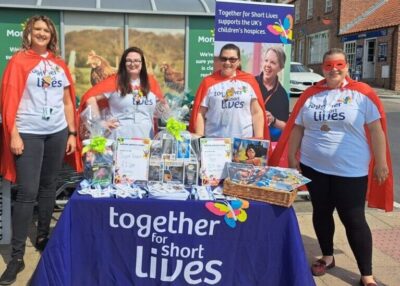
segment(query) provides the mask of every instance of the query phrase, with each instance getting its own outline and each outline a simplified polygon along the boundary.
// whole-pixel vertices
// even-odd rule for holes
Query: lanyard
[[[43,60],[44,67],[43,71],[42,86],[45,96],[45,106],[47,106],[47,90],[50,85],[52,80],[50,74],[47,74],[47,65],[49,65],[49,69],[51,67],[50,63],[46,60]]]

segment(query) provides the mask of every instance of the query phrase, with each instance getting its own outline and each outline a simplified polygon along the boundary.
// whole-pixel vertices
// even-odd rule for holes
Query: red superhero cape
[[[94,96],[103,94],[109,92],[113,92],[118,90],[117,80],[117,76],[118,75],[114,74],[94,86],[85,93],[82,98],[79,106],[78,113],[79,115],[86,108],[86,104],[88,99]],[[150,91],[156,95],[159,100],[163,101],[164,99],[162,92],[156,79],[152,75],[148,75]],[[98,102],[99,108],[102,109],[108,107],[108,101],[109,100],[105,99]],[[157,132],[157,122],[158,121],[154,120],[154,131]],[[77,149],[81,150],[82,146],[80,141]]]
[[[367,85],[367,84],[355,81],[347,77],[348,85],[344,88],[357,91],[367,96],[377,107],[381,116],[381,124],[385,135],[386,143],[386,154],[389,171],[389,175],[383,184],[379,185],[373,178],[373,169],[375,165],[375,161],[372,157],[369,167],[369,175],[367,199],[369,207],[383,209],[386,211],[393,211],[393,173],[387,131],[387,121],[383,106],[379,98],[373,89]],[[287,143],[296,118],[298,114],[308,98],[322,91],[329,89],[326,85],[326,80],[323,80],[316,85],[309,88],[301,95],[293,109],[285,128],[275,149],[268,163],[273,166],[277,166],[283,153],[287,147]],[[371,149],[371,142],[368,128],[365,126],[366,135]]]
[[[253,75],[239,70],[236,71],[236,76],[230,79],[222,76],[220,71],[217,71],[210,75],[204,78],[199,87],[196,93],[193,107],[189,124],[189,132],[195,133],[196,126],[197,122],[197,116],[202,102],[207,93],[208,89],[212,86],[218,83],[228,80],[238,80],[243,81],[249,83],[255,92],[259,103],[263,111],[264,121],[264,139],[270,139],[269,130],[267,123],[265,108],[262,95],[258,84]]]
[[[91,88],[82,96],[80,104],[78,111],[79,115],[85,108],[88,99],[94,96],[109,92],[113,92],[118,90],[117,80],[117,76],[118,75],[114,74],[102,81],[97,84]],[[151,92],[154,93],[159,100],[164,100],[162,92],[156,80],[153,76],[149,75],[148,77],[150,89]],[[108,106],[108,100],[104,99],[106,100],[99,102],[99,107],[100,109],[104,108]]]
[[[25,87],[28,76],[31,71],[44,58],[31,50],[20,51],[11,58],[5,69],[3,76],[1,90],[1,107],[3,124],[2,133],[1,159],[0,170],[4,178],[12,182],[16,182],[16,176],[14,156],[11,152],[10,148],[11,132],[14,126],[17,112]],[[62,59],[49,52],[47,59],[62,67],[70,83],[69,89],[73,105],[75,106],[75,92],[71,75],[67,66]],[[82,171],[82,166],[79,153],[75,152],[65,158],[67,162],[71,163],[77,171]],[[77,121],[77,116],[75,111],[75,124]]]

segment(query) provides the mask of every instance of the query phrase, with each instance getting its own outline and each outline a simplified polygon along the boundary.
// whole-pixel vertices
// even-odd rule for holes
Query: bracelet
[[[77,131],[72,131],[68,130],[68,136],[72,136],[71,135],[76,137],[77,135]]]

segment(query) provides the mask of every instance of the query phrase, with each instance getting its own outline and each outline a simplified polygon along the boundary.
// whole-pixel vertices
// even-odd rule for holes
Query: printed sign
[[[122,183],[122,184],[126,183],[130,184],[137,180],[141,180],[148,181],[149,165],[150,139],[130,139],[118,138],[117,143],[116,157],[114,179],[114,184]]]

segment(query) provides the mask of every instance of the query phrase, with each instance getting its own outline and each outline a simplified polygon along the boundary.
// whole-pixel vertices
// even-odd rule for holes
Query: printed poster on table
[[[130,184],[137,180],[142,180],[147,181],[149,174],[149,161],[150,145],[151,139],[134,139],[118,138],[117,141],[116,156],[114,176],[114,184],[122,184],[126,183]]]
[[[217,60],[221,47],[228,43],[232,43],[238,46],[241,51],[241,66],[243,70],[257,76],[262,72],[264,63],[264,54],[270,47],[277,46],[283,48],[287,58],[284,69],[278,74],[279,80],[288,93],[290,89],[290,67],[291,45],[293,38],[293,22],[294,5],[283,4],[236,1],[216,1],[215,18],[215,35],[214,50],[215,70],[220,69],[220,62]]]
[[[233,138],[233,160],[234,162],[250,164],[257,166],[263,166],[267,165],[268,157],[268,152],[270,144],[270,140],[253,139]]]
[[[226,163],[231,161],[232,153],[231,138],[200,138],[201,154],[201,160],[202,164],[201,169],[201,177],[203,185],[218,185],[221,179],[224,179],[226,176]]]

